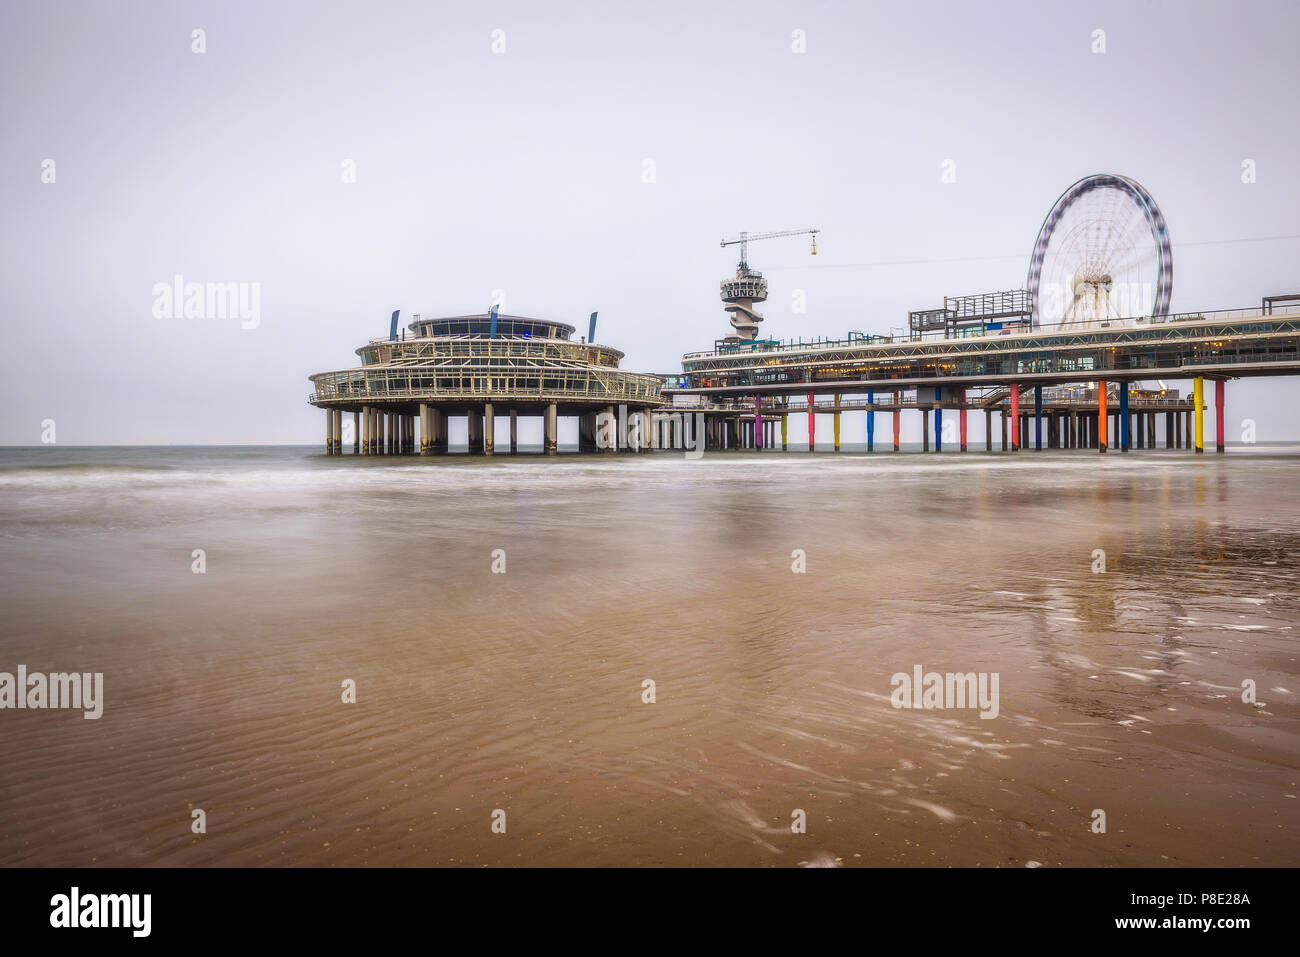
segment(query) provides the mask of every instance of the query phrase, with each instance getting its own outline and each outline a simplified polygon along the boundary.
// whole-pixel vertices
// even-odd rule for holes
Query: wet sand
[[[0,711],[0,865],[265,865],[1250,866],[1300,863],[1298,784],[1300,452],[1259,448],[1194,458],[1185,452],[910,455],[722,453],[691,463],[679,456],[353,459],[296,449],[0,450],[1,671],[103,671],[106,703],[97,722],[70,711]],[[983,721],[976,710],[899,710],[891,707],[891,674],[924,670],[999,673],[999,717]],[[206,811],[207,834],[191,834],[192,809]],[[206,550],[207,574],[191,573],[194,548]],[[1242,680],[1255,681],[1259,704],[1242,703]],[[1106,811],[1107,833],[1092,833],[1093,809]],[[343,680],[356,681],[357,703],[341,702]],[[791,833],[794,810],[806,812],[807,834]],[[506,574],[492,573],[493,549],[506,552]],[[493,810],[505,810],[506,834],[492,833]],[[806,552],[806,574],[792,573],[793,550]],[[655,703],[642,703],[644,679],[655,681]],[[1094,573],[1094,549],[1106,551],[1107,571]]]

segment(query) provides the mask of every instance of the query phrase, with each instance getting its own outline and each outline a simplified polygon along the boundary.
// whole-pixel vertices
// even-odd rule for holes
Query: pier
[[[934,427],[933,451],[942,451],[942,422],[946,410],[958,415],[961,451],[967,450],[966,425],[970,410],[986,414],[986,450],[992,451],[992,414],[1001,416],[1002,449],[1093,448],[1102,451],[1155,447],[1159,429],[1166,447],[1204,452],[1208,384],[1212,383],[1216,452],[1225,449],[1225,382],[1236,377],[1300,375],[1300,305],[1289,304],[1300,297],[1267,297],[1259,308],[1112,321],[1085,328],[985,328],[895,338],[863,336],[813,343],[722,340],[712,351],[685,355],[682,374],[664,376],[663,395],[672,401],[672,408],[705,413],[719,448],[771,448],[777,439],[771,423],[781,420],[781,447],[789,448],[786,416],[809,411],[809,448],[814,447],[818,417],[832,415],[833,447],[839,448],[839,413],[867,410],[867,450],[874,450],[875,413],[892,413],[893,447],[898,448],[899,416],[909,409],[923,414],[923,449],[930,451],[930,421]],[[1190,379],[1192,395],[1136,388],[1134,384],[1159,379]]]
[[[876,415],[889,414],[892,448],[899,451],[901,416],[908,411],[921,417],[923,451],[941,452],[948,442],[967,452],[969,413],[985,414],[985,451],[991,451],[998,431],[1001,451],[1092,448],[1101,452],[1164,447],[1204,452],[1208,389],[1212,383],[1215,450],[1224,452],[1226,383],[1239,377],[1300,375],[1300,294],[1264,296],[1258,308],[1170,314],[1174,260],[1166,221],[1150,192],[1129,176],[1101,172],[1079,179],[1060,195],[1039,227],[1024,288],[944,298],[942,306],[908,312],[906,334],[883,336],[853,331],[840,340],[782,341],[758,337],[763,317],[753,307],[767,299],[768,281],[747,262],[749,240],[821,232],[815,229],[741,235],[737,278],[721,281],[721,297],[735,331],[705,351],[685,354],[681,372],[663,376],[663,393],[673,411],[688,409],[704,417],[710,448],[773,448],[790,449],[789,414],[806,414],[809,451],[816,449],[818,422],[830,416],[832,450],[841,450],[841,413],[866,410],[866,451],[876,451]],[[1164,380],[1191,380],[1190,396],[1166,388]],[[945,435],[944,413],[956,415],[957,428]],[[877,328],[888,324],[880,317],[868,317]]]
[[[326,454],[343,455],[343,416],[353,416],[352,455],[434,455],[448,452],[449,421],[456,416],[467,420],[468,453],[491,455],[504,451],[495,446],[497,417],[510,420],[508,453],[518,453],[518,418],[531,416],[542,419],[545,455],[558,454],[558,420],[564,415],[578,418],[580,451],[596,451],[596,416],[603,411],[613,416],[620,405],[641,414],[662,404],[660,377],[619,370],[622,351],[573,337],[576,327],[564,323],[518,316],[500,316],[494,311],[480,315],[425,319],[417,315],[399,337],[395,312],[389,337],[371,340],[356,350],[361,366],[313,375],[309,402],[325,411]],[[589,330],[594,335],[594,313]]]
[[[564,413],[579,418],[579,451],[656,448],[673,435],[675,448],[692,422],[705,433],[705,449],[791,449],[789,415],[806,415],[808,451],[816,451],[818,423],[830,416],[831,449],[841,450],[841,415],[852,410],[866,412],[866,451],[876,451],[876,416],[887,415],[888,447],[899,452],[903,413],[920,415],[923,451],[968,450],[969,413],[985,415],[984,451],[1009,451],[1055,449],[1135,450],[1159,447],[1204,453],[1207,412],[1214,410],[1214,450],[1225,451],[1226,382],[1238,378],[1300,375],[1300,294],[1264,296],[1257,308],[1168,314],[1174,268],[1166,220],[1149,193],[1130,177],[1106,173],[1084,177],[1062,192],[1038,231],[1025,288],[944,298],[942,306],[910,311],[905,334],[884,336],[852,331],[841,340],[783,341],[758,337],[769,281],[748,264],[749,243],[810,234],[814,256],[819,228],[743,233],[721,245],[741,247],[735,275],[722,280],[718,290],[733,331],[707,351],[685,354],[680,374],[642,375],[618,369],[623,353],[595,343],[595,312],[586,338],[573,342],[574,326],[531,318],[489,314],[413,321],[399,339],[395,312],[389,336],[358,348],[360,368],[314,375],[311,402],[326,411],[327,452],[342,454],[342,415],[354,415],[353,452],[363,454],[433,454],[447,451],[447,418],[466,416],[469,452],[494,455],[495,416],[510,415],[510,452],[517,452],[517,416],[543,416],[546,454],[557,452],[557,418]],[[630,412],[646,429],[605,442],[597,423],[616,417],[622,422]],[[1166,388],[1165,380],[1192,381],[1190,395]],[[956,417],[956,427],[945,432],[945,413]],[[1121,243],[1115,224],[1133,228]]]

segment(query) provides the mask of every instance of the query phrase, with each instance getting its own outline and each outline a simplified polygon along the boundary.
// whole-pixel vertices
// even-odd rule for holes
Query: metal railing
[[[641,404],[656,404],[662,401],[659,377],[615,370],[553,368],[485,370],[480,366],[461,370],[453,368],[370,367],[361,369],[318,374],[310,378],[317,388],[309,397],[311,403],[406,401],[416,400],[551,401],[568,402],[585,401],[634,402]]]
[[[1235,364],[1283,363],[1287,362],[1300,363],[1300,351],[1293,351],[1288,354],[1276,352],[1258,352],[1238,353],[1201,357],[1195,357],[1182,363],[1183,368],[1194,368],[1200,366],[1211,366]]]
[[[425,339],[375,340],[357,350],[360,355],[373,350],[378,360],[372,364],[430,361],[444,359],[486,360],[508,358],[549,361],[568,361],[616,368],[624,353],[609,346],[572,341],[519,338],[442,337]]]

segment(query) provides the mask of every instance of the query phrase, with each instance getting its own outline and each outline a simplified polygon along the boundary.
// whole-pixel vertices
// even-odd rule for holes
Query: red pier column
[[[1016,383],[1012,383],[1010,387],[1010,413],[1012,426],[1011,435],[1011,452],[1019,451],[1020,444],[1019,387]]]
[[[959,448],[961,452],[967,452],[967,409],[965,408],[966,396],[966,390],[962,389],[958,394],[958,398],[962,405],[959,411]]]

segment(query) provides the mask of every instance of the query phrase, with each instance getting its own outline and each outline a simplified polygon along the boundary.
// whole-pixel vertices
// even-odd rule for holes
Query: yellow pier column
[[[834,443],[833,448],[837,453],[840,449],[840,434],[841,416],[840,412],[836,411],[833,416],[833,439]],[[837,394],[834,398],[837,410],[840,406],[841,396]]]
[[[1194,382],[1194,432],[1195,454],[1204,454],[1204,381],[1202,377],[1195,377]]]

